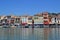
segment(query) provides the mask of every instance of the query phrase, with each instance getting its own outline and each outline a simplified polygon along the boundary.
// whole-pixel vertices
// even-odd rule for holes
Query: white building
[[[50,20],[52,20],[52,24],[58,23],[58,22],[57,18],[54,17]]]
[[[27,16],[21,16],[22,25],[23,23],[24,25],[27,24],[28,20],[27,22],[28,18]]]
[[[60,13],[57,17],[57,23],[60,24]]]
[[[34,24],[43,24],[43,17],[41,16],[35,16],[33,17],[34,21]]]

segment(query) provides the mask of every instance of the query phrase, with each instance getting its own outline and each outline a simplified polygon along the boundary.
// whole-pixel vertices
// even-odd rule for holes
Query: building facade
[[[49,17],[47,16],[49,16],[48,13],[49,12],[44,12],[43,15],[44,24],[49,24]]]
[[[28,23],[28,17],[26,16],[21,16],[21,19],[22,23],[20,24],[25,25]]]
[[[28,16],[28,21],[27,19],[28,24],[27,22],[28,25],[32,25],[32,16]]]
[[[41,16],[35,16],[33,17],[34,23],[35,24],[43,24],[43,17]]]

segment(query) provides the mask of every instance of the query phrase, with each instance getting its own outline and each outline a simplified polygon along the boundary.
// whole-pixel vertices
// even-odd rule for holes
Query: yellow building
[[[29,23],[26,23],[31,25],[32,23],[32,17],[34,16],[28,16],[28,20],[26,21]]]
[[[1,19],[4,19],[5,16],[1,16]]]

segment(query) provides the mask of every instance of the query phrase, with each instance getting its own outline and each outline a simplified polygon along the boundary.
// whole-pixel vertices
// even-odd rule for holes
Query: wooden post
[[[34,28],[34,20],[32,20],[32,28]]]

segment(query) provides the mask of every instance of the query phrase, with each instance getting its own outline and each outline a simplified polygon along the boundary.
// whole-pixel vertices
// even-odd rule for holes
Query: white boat
[[[10,26],[4,25],[3,24],[2,28],[10,28]]]
[[[16,26],[15,25],[11,25],[11,28],[16,28]]]

